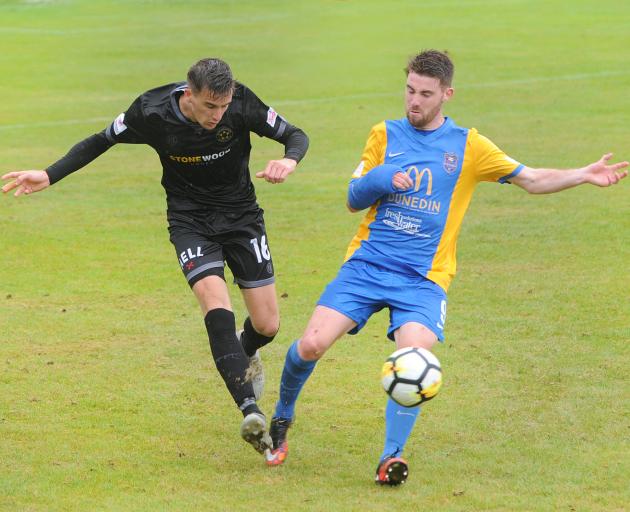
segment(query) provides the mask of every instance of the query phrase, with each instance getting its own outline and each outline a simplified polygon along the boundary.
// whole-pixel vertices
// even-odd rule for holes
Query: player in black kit
[[[158,87],[142,94],[104,130],[78,143],[61,159],[43,171],[20,171],[7,173],[1,179],[10,180],[2,189],[5,193],[14,189],[17,196],[42,190],[89,163],[117,143],[148,144],[158,153],[163,169],[162,184],[166,190],[169,231],[182,270],[201,306],[215,363],[229,391],[244,417],[240,435],[262,453],[271,446],[265,418],[255,402],[261,395],[264,379],[258,349],[271,342],[279,328],[279,313],[274,282],[274,269],[267,239],[262,211],[258,205],[248,166],[251,148],[250,132],[276,140],[285,146],[284,158],[270,161],[256,176],[272,183],[281,183],[293,172],[308,148],[308,138],[300,129],[290,124],[258,98],[250,89],[234,80],[228,64],[219,59],[202,59],[189,69],[187,81]],[[238,333],[224,276],[224,262],[229,266],[242,293],[249,314],[242,331]]]

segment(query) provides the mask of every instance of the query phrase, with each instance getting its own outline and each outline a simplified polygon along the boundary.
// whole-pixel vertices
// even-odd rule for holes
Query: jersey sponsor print
[[[384,121],[372,128],[359,165],[354,172],[352,180],[360,178],[380,164],[392,164],[397,166],[413,180],[411,189],[387,194],[368,210],[347,251],[346,258],[366,261],[410,275],[418,274],[428,278],[447,290],[456,270],[456,242],[463,218],[470,202],[475,186],[481,181],[505,182],[518,173],[524,166],[509,157],[490,141],[475,130],[459,127],[449,118],[435,131],[422,131],[415,128],[405,119]]]

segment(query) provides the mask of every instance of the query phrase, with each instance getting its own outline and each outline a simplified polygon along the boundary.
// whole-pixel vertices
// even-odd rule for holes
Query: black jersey
[[[249,160],[251,148],[250,132],[273,139],[285,144],[285,157],[300,161],[308,146],[308,138],[300,129],[291,125],[262,101],[248,88],[241,83],[236,84],[231,102],[218,125],[210,131],[184,117],[179,107],[179,99],[187,86],[186,82],[179,82],[152,89],[139,96],[124,113],[120,114],[106,130],[79,143],[62,159],[47,169],[52,184],[87,163],[116,143],[148,144],[158,153],[163,169],[162,184],[166,190],[168,209],[172,211],[206,209],[246,211],[258,208],[249,170]]]

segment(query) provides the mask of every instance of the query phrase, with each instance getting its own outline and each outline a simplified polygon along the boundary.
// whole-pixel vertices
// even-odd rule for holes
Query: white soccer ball
[[[388,357],[383,366],[381,376],[381,381],[384,389],[393,400],[404,407],[414,407],[433,398],[438,392],[442,383],[442,375],[440,363],[433,353],[423,348],[414,348],[408,347],[396,351]]]

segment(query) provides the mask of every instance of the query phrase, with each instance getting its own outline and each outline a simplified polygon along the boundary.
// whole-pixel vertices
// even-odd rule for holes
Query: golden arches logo
[[[411,177],[414,182],[414,191],[416,192],[420,190],[424,176],[426,175],[427,177],[426,195],[432,195],[432,183],[433,179],[431,170],[427,168],[422,169],[422,171],[418,171],[417,167],[413,166],[406,170],[406,174]]]

